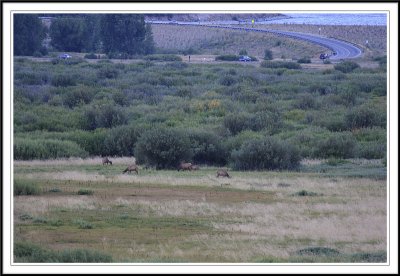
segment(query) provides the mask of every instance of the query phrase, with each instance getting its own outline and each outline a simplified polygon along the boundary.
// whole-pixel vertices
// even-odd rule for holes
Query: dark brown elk
[[[133,171],[135,171],[138,175],[138,166],[135,164],[133,164],[129,166],[123,171],[123,173],[127,172],[129,173]]]
[[[180,163],[177,170],[179,171],[182,170],[187,170],[191,171],[192,169],[192,164],[190,163]]]
[[[112,165],[112,162],[106,157],[102,159],[102,163],[103,165],[108,164]]]
[[[227,171],[225,169],[221,169],[217,171],[217,173],[216,177],[221,177],[219,176],[223,177],[226,177],[231,178]]]

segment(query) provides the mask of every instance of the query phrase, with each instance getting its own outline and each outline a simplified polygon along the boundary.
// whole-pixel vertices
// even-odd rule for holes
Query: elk
[[[102,164],[104,165],[108,164],[112,165],[112,162],[106,157],[105,156],[102,160]]]
[[[180,163],[177,170],[179,171],[182,170],[187,170],[191,171],[192,169],[192,164],[190,163]]]
[[[133,164],[129,166],[123,171],[123,173],[127,172],[129,173],[133,171],[137,172],[135,173],[138,174],[138,166],[135,164]]]
[[[222,169],[221,169],[217,171],[217,173],[216,177],[220,177],[219,176],[231,178],[227,171],[228,170]]]

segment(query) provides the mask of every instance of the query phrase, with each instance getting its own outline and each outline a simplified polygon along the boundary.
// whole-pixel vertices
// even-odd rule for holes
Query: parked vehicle
[[[323,54],[320,54],[320,59],[325,59],[329,58],[329,55],[325,53],[321,53]]]
[[[58,56],[60,57],[58,58],[63,59],[68,59],[72,57],[71,55],[65,53]]]
[[[239,61],[244,61],[245,62],[253,60],[248,56],[240,56]]]

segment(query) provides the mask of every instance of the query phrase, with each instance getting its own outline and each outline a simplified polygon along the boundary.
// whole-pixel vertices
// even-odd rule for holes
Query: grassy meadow
[[[387,83],[385,33],[380,27],[338,27],[343,35],[336,37],[360,44],[369,34],[370,47],[361,58],[349,61],[322,62],[318,57],[323,48],[308,43],[270,35],[185,26],[152,25],[153,35],[158,53],[121,60],[103,56],[99,59],[85,58],[86,53],[72,54],[73,59],[59,60],[55,51],[41,58],[15,56],[13,66],[13,155],[14,185],[13,209],[14,261],[18,263],[54,262],[177,263],[335,263],[386,263],[387,233]],[[216,55],[238,55],[242,50],[258,58],[258,62],[216,61]],[[195,171],[177,171],[174,167],[179,161],[193,162],[201,167]],[[293,31],[317,32],[313,26],[273,26]],[[136,159],[140,173],[121,174]],[[216,170],[226,167],[232,178],[216,178]],[[102,165],[100,156],[108,156],[114,164]],[[273,60],[264,60],[265,50],[272,50]],[[326,31],[334,37],[339,30],[327,26]]]
[[[14,194],[21,190],[21,195],[14,195],[14,216],[15,262],[68,262],[72,261],[138,263],[177,262],[205,263],[320,262],[386,262],[386,217],[387,213],[385,167],[379,160],[350,160],[343,164],[334,164],[326,160],[304,160],[298,171],[256,171],[250,172],[230,171],[231,178],[217,178],[215,173],[218,168],[205,166],[196,171],[172,171],[140,169],[138,175],[121,173],[132,160],[128,158],[115,158],[112,165],[102,165],[100,158],[81,159],[73,158],[54,161],[15,161],[14,166]]]

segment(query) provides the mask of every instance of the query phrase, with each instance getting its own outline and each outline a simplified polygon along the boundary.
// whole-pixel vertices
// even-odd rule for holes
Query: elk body
[[[228,170],[222,169],[221,169],[217,171],[217,173],[216,177],[221,177],[219,176],[223,177],[227,177],[230,178],[230,176],[227,171]]]
[[[135,171],[138,175],[138,166],[135,164],[133,164],[129,166],[123,171],[123,173],[127,172],[129,173],[133,171]]]
[[[112,165],[112,162],[106,157],[102,159],[102,164],[104,165],[108,164]]]
[[[191,171],[192,169],[192,164],[190,163],[180,163],[177,170],[179,171],[182,170],[187,170]]]

